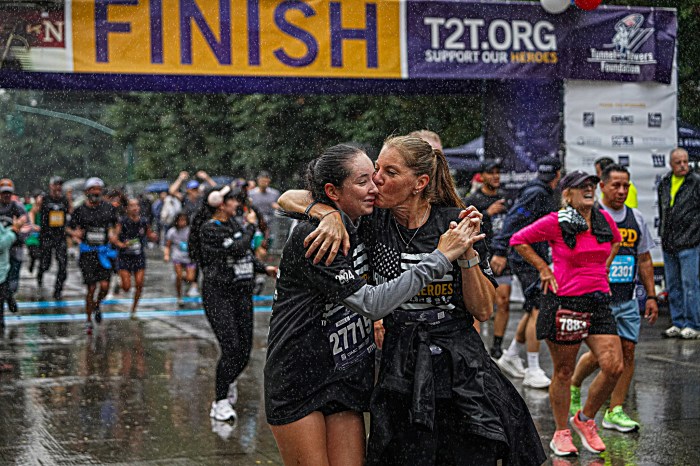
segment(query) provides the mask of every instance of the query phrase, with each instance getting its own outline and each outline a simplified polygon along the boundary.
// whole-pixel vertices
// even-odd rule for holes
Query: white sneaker
[[[680,337],[684,339],[699,339],[700,337],[700,332],[697,331],[691,328],[687,327],[680,331]]]
[[[552,380],[549,379],[541,368],[532,369],[528,368],[525,372],[523,383],[523,386],[532,388],[543,389],[548,388]]]
[[[512,377],[519,378],[523,378],[525,375],[525,369],[522,361],[519,356],[510,357],[505,354],[496,362],[503,372]]]
[[[676,338],[680,336],[681,336],[681,330],[678,326],[673,325],[667,329],[663,332],[663,336],[667,337],[668,338]]]
[[[185,301],[181,298],[179,298],[178,297],[177,302],[178,307],[183,307],[185,305]]]
[[[227,440],[233,435],[234,427],[230,423],[226,422],[218,421],[214,419],[211,419],[212,432],[216,434],[223,440]]]
[[[190,297],[196,297],[200,295],[198,288],[199,287],[195,284],[193,284],[189,289],[187,293],[187,296]]]
[[[237,415],[236,411],[228,400],[229,399],[223,399],[212,403],[212,407],[210,411],[210,417],[219,421],[227,421],[232,419],[236,419]]]
[[[235,405],[237,403],[238,397],[237,381],[234,381],[234,382],[230,384],[227,398],[229,402],[231,405]]]

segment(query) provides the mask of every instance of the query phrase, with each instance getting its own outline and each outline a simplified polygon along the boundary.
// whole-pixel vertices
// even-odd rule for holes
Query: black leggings
[[[253,338],[253,319],[252,286],[233,287],[229,284],[210,283],[205,279],[203,283],[202,296],[206,316],[219,343],[221,352],[216,371],[216,401],[227,398],[230,383],[234,382],[246,366],[249,360]]]
[[[56,276],[55,291],[61,292],[63,288],[63,284],[67,277],[67,245],[64,237],[58,240],[42,242],[40,246],[40,266],[38,270],[37,280],[40,284],[42,282],[44,273],[50,268],[53,255],[55,255],[58,266],[58,270]]]

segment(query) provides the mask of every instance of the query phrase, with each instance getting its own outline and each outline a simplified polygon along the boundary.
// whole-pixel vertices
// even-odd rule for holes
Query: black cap
[[[502,164],[500,159],[492,159],[488,160],[485,160],[482,162],[480,171],[481,173],[488,172],[492,170],[497,168],[500,169],[502,168]]]
[[[569,173],[564,177],[560,181],[559,185],[562,190],[570,188],[575,188],[580,186],[587,181],[591,181],[595,184],[600,183],[600,178],[595,175],[592,175],[580,170],[576,170]]]
[[[552,181],[556,178],[558,171],[562,169],[562,165],[558,158],[552,157],[546,157],[539,160],[537,167],[537,177],[544,182],[548,183]]]
[[[49,184],[56,185],[61,185],[64,183],[64,179],[62,177],[58,176],[54,176],[50,178],[49,183]]]

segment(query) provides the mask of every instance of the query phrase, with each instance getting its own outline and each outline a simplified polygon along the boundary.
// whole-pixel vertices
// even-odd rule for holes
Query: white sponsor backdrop
[[[643,214],[658,246],[659,242],[656,225],[658,221],[656,186],[660,177],[669,170],[668,161],[670,151],[677,146],[677,83],[675,71],[671,85],[652,83],[616,83],[568,80],[565,84],[564,100],[565,118],[566,170],[578,169],[594,173],[594,160],[606,155],[617,162],[627,166],[631,173],[631,178],[638,191],[639,209]],[[659,246],[651,252],[655,263],[662,262],[661,250]]]

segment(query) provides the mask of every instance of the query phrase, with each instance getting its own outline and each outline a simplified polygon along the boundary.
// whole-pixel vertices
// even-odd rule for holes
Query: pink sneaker
[[[568,428],[564,430],[555,431],[554,435],[550,443],[550,447],[556,456],[575,456],[579,453],[573,442],[571,432]]]
[[[597,433],[598,428],[594,420],[590,419],[584,422],[579,419],[580,409],[575,415],[570,418],[570,423],[574,431],[580,436],[583,446],[589,451],[593,453],[599,453],[606,450],[606,446],[600,438]]]

